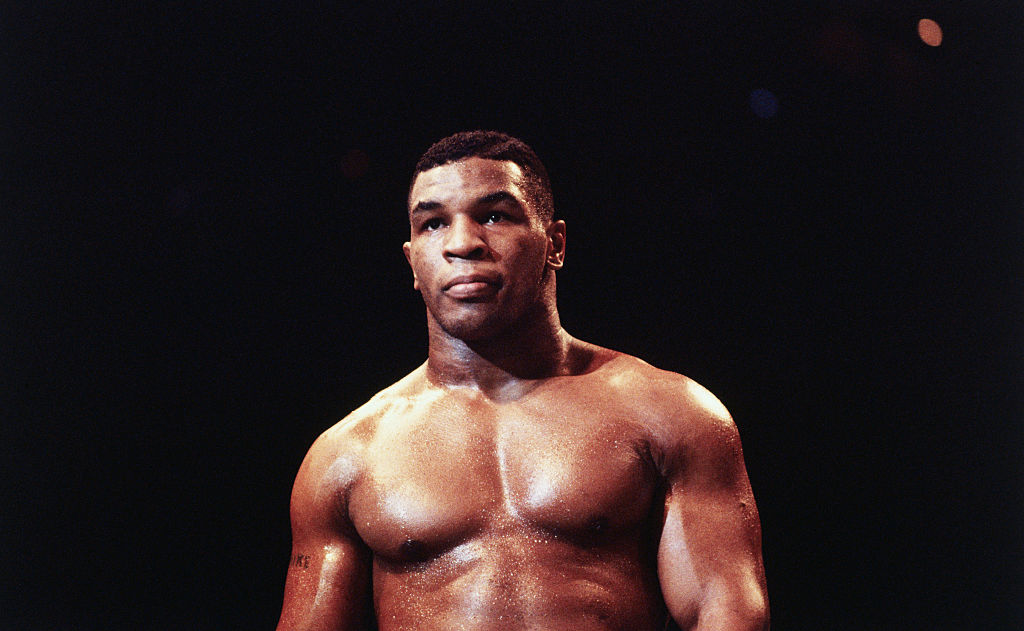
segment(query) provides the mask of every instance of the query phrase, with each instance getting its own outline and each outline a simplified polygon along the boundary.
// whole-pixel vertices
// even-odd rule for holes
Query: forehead
[[[525,205],[528,199],[526,194],[527,182],[522,168],[515,162],[472,157],[429,169],[418,174],[410,191],[409,202],[410,209],[420,202],[435,202],[448,206],[472,201],[498,191],[506,191],[516,197]]]

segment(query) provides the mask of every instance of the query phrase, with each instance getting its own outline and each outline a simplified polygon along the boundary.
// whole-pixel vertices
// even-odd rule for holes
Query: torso
[[[338,494],[352,526],[374,555],[373,592],[380,630],[394,629],[661,629],[666,613],[657,582],[655,555],[664,494],[652,449],[657,434],[636,398],[634,359],[621,357],[583,375],[549,378],[515,401],[495,402],[470,389],[444,389],[428,383],[421,369],[381,394],[328,433],[346,452],[344,470],[355,470]]]

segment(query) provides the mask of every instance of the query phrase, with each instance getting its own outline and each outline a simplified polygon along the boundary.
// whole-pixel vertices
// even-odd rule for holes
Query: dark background
[[[469,11],[414,7],[279,9],[268,5],[124,8],[38,3],[0,13],[2,382],[3,558],[0,629],[272,629],[278,615],[289,550],[288,499],[292,478],[308,445],[324,429],[425,359],[424,316],[399,247],[406,236],[404,194],[415,158],[435,139],[464,128],[499,128],[527,139],[549,165],[559,212],[569,225],[567,267],[558,275],[563,323],[575,336],[631,353],[699,380],[723,400],[738,422],[761,515],[774,629],[1018,629],[1024,627],[1022,273],[1022,11],[1007,3],[861,2],[832,3],[671,3],[597,10],[555,3]],[[915,32],[922,17],[934,18],[946,32],[941,47],[925,46]],[[754,113],[750,94],[762,88],[777,98],[777,112]]]

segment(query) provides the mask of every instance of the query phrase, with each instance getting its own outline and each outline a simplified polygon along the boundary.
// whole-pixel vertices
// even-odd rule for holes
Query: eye
[[[502,213],[498,212],[491,212],[486,215],[484,219],[484,223],[489,224],[498,223],[505,220],[506,216]]]
[[[437,217],[426,220],[421,226],[422,229],[428,231],[432,231],[437,229],[441,227],[442,223],[441,219]]]

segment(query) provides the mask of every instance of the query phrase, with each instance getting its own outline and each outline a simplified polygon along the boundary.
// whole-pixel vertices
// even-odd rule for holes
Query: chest
[[[643,432],[618,410],[589,406],[542,407],[447,404],[430,407],[417,416],[382,423],[368,453],[364,475],[350,496],[349,513],[363,540],[378,553],[399,558],[412,554],[441,551],[490,531],[512,528],[568,536],[603,536],[635,526],[648,515],[656,483]]]

